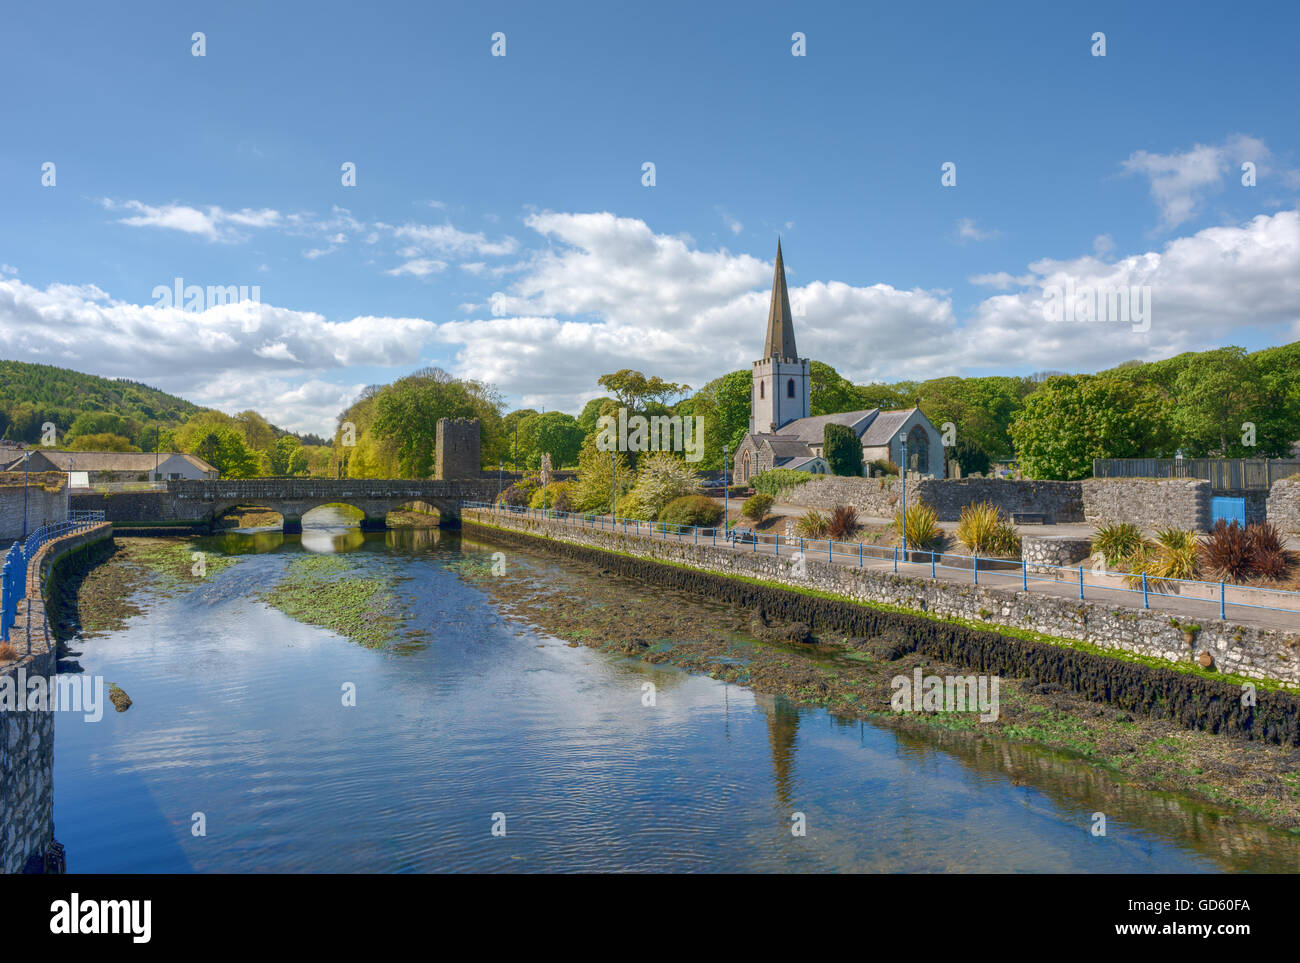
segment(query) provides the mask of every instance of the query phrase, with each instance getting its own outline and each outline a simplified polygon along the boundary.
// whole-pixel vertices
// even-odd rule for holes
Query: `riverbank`
[[[571,642],[656,663],[667,663],[788,699],[800,706],[822,706],[839,717],[860,718],[919,734],[939,730],[975,743],[988,739],[1033,746],[1088,761],[1116,782],[1143,789],[1178,793],[1293,831],[1300,830],[1300,748],[1231,738],[1181,725],[1175,716],[1144,712],[1174,710],[1156,700],[1126,708],[1100,704],[1046,676],[1002,676],[999,718],[982,723],[974,713],[895,713],[890,709],[891,681],[921,668],[924,675],[959,675],[991,671],[987,659],[970,664],[938,657],[901,622],[880,621],[875,632],[826,631],[827,620],[813,626],[813,643],[780,642],[808,630],[797,622],[828,599],[808,596],[809,607],[771,605],[760,615],[752,605],[737,605],[725,621],[699,611],[698,597],[723,598],[712,579],[697,592],[682,591],[683,573],[658,565],[671,579],[655,579],[654,563],[575,546],[557,552],[558,544],[515,532],[467,523],[466,532],[489,543],[537,553],[582,574],[571,581],[531,575],[528,566],[508,563],[504,575],[493,577],[485,571],[471,576],[507,613]],[[592,593],[591,575],[597,575],[600,592]],[[757,590],[752,598],[778,599]]]

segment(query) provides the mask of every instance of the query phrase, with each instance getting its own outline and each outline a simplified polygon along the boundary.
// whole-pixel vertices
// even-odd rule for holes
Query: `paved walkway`
[[[911,553],[917,561],[894,560],[892,547],[866,545],[859,557],[859,543],[835,542],[832,553],[826,540],[803,539],[804,557],[853,567],[925,577],[956,584],[974,584],[977,575],[969,560],[937,553],[933,567],[928,553]],[[1225,591],[1227,620],[1233,623],[1300,633],[1300,594],[1275,595],[1244,588],[1229,588]],[[986,570],[986,560],[981,559],[978,574],[979,586],[1016,591],[1027,591],[1079,600],[1080,584],[1072,570],[1069,580],[1056,580],[1040,575],[1023,576],[1019,563],[1012,562],[1013,570]],[[1219,618],[1218,584],[1205,584],[1205,598],[1186,597],[1192,586],[1180,586],[1181,596],[1149,594],[1149,609],[1166,612],[1184,622],[1197,622]],[[1139,610],[1143,608],[1143,592],[1126,590],[1118,577],[1098,575],[1085,566],[1083,600]],[[734,552],[760,553],[788,558],[800,550],[799,542],[781,539],[779,544],[771,534],[761,533],[759,542],[729,543],[720,532],[713,538],[698,535],[698,543]],[[640,537],[653,540],[695,541],[691,534],[653,533],[651,523],[641,522]],[[597,516],[595,524],[581,522],[580,516],[549,521],[578,529],[609,527],[608,516]],[[1239,600],[1250,597],[1254,605],[1260,597],[1267,599],[1263,604],[1296,606],[1294,611],[1284,611],[1256,608]],[[483,514],[488,521],[496,512],[467,509],[467,515]],[[627,521],[626,533],[631,536],[638,534],[635,522]],[[998,560],[987,560],[990,565],[998,565]],[[1046,526],[1057,530],[1066,526]]]

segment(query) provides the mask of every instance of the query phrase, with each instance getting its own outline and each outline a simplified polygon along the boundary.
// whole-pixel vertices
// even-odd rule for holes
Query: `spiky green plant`
[[[830,530],[830,522],[826,515],[816,510],[810,510],[796,522],[795,530],[799,536],[811,538],[825,538]]]
[[[1134,524],[1125,522],[1105,525],[1098,528],[1092,543],[1093,552],[1102,554],[1108,567],[1123,568],[1124,562],[1147,545],[1140,529]]]
[[[903,532],[908,548],[923,549],[938,541],[943,535],[939,526],[936,512],[930,507],[919,501],[908,506],[906,513],[900,512],[894,517],[894,530]]]

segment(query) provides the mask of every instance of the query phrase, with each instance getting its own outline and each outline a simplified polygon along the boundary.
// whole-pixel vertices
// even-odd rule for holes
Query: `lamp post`
[[[28,521],[28,474],[29,468],[28,464],[30,457],[30,451],[25,451],[23,456],[24,472],[24,506],[23,529],[23,537],[25,541],[28,531],[27,523]]]
[[[906,498],[907,464],[907,454],[906,433],[899,432],[898,440],[900,445],[902,464],[901,469],[902,501],[903,519],[901,528],[902,532],[902,546],[905,561],[907,551],[906,528],[906,513],[907,509]]]
[[[724,486],[724,532],[729,531],[729,474],[728,467],[729,445],[724,444],[723,450],[724,454],[724,474],[723,478]]]
[[[616,500],[617,496],[616,489],[616,451],[611,450],[611,523],[616,522]]]
[[[501,500],[503,479],[503,458],[499,462],[498,496],[497,503],[499,504]]]

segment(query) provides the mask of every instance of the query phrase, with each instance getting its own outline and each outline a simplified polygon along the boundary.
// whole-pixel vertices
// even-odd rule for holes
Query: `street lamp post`
[[[497,503],[499,504],[501,500],[503,480],[503,458],[499,462],[498,496]]]
[[[616,452],[611,449],[611,523],[616,522],[616,500],[617,496],[616,487]]]
[[[24,472],[24,499],[23,538],[26,539],[28,532],[28,478],[30,451],[25,451],[23,456]]]
[[[729,446],[724,444],[724,474],[723,478],[724,486],[724,532],[729,531],[729,473],[728,468]]]
[[[907,466],[907,451],[906,434],[900,432],[898,439],[900,444],[902,464],[901,468],[902,502],[903,519],[902,524],[902,546],[905,561],[907,551],[906,528],[906,513],[907,509],[906,496]]]

